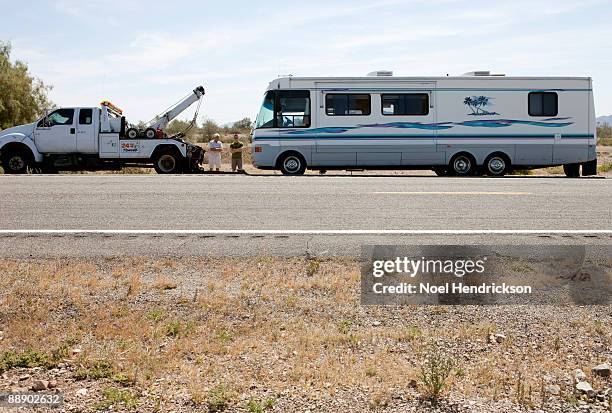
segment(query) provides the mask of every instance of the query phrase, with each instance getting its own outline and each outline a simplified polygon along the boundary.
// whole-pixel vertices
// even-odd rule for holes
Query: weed
[[[220,385],[209,391],[206,402],[209,413],[214,413],[223,411],[228,408],[233,398],[234,394],[223,385]]]
[[[89,370],[88,377],[93,380],[97,380],[111,377],[113,372],[113,368],[112,364],[108,361],[104,360],[98,360],[100,361],[95,361],[92,365]]]
[[[553,344],[553,348],[556,353],[557,353],[560,351],[561,347],[561,340],[559,336],[558,335],[554,337]]]
[[[594,329],[597,334],[601,336],[605,336],[606,332],[605,331],[604,323],[600,320],[595,320],[594,325]]]
[[[320,262],[318,259],[312,258],[314,259],[309,259],[306,268],[306,272],[307,276],[311,277],[315,275],[319,269],[320,267]]]
[[[378,409],[386,407],[390,404],[391,398],[388,390],[384,389],[378,391],[373,394],[370,401],[370,405],[372,409]]]
[[[523,374],[519,371],[517,379],[516,391],[517,395],[517,403],[521,406],[529,408],[533,407],[531,386],[527,385],[524,380]]]
[[[114,370],[113,365],[109,361],[103,360],[94,361],[88,368],[80,368],[74,373],[73,377],[77,380],[84,380],[88,379],[93,380],[98,380],[112,377]]]
[[[114,388],[110,388],[103,391],[104,400],[98,403],[93,407],[97,410],[106,410],[112,407],[116,407],[114,410],[121,410],[116,408],[117,405],[122,405],[129,409],[136,407],[138,404],[138,397],[130,392],[129,390],[122,390]]]
[[[147,318],[151,320],[156,322],[160,320],[163,316],[165,312],[163,309],[152,309],[154,310],[150,310],[147,314]]]
[[[413,326],[409,326],[406,331],[405,336],[406,341],[412,342],[421,337],[422,337],[423,333],[421,329],[419,327]]]
[[[276,399],[270,397],[265,400],[266,401],[260,402],[254,399],[250,399],[247,404],[247,408],[250,413],[262,413],[268,410],[273,409],[276,403]]]
[[[229,342],[233,341],[233,337],[230,332],[224,329],[217,331],[216,336],[218,340],[225,344]]]
[[[377,375],[377,371],[373,368],[369,367],[370,368],[366,368],[365,373],[366,377],[375,377]]]
[[[166,337],[178,338],[186,336],[193,332],[195,328],[194,324],[190,322],[185,323],[176,320],[169,322],[166,326]]]
[[[438,401],[441,394],[447,387],[447,381],[455,365],[455,361],[452,358],[445,356],[435,345],[427,357],[425,364],[421,368],[421,380],[425,387],[427,396],[435,405]]]
[[[119,384],[123,386],[128,386],[133,384],[134,380],[123,373],[118,373],[114,375],[111,378],[112,381]]]
[[[352,322],[349,320],[343,320],[339,323],[338,328],[338,332],[344,335],[345,335],[349,333],[352,326]]]
[[[612,171],[612,163],[605,163],[600,165],[599,165],[597,169],[599,173],[603,173]]]
[[[47,369],[53,368],[56,364],[55,362],[51,361],[47,355],[43,353],[30,349],[21,352],[11,351],[5,351],[0,357],[0,373],[15,368],[28,368],[41,367]]]

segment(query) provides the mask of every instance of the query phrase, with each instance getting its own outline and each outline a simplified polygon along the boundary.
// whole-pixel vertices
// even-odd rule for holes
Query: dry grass
[[[480,397],[490,400],[537,400],[543,374],[563,377],[576,368],[588,369],[599,362],[597,348],[612,341],[610,316],[588,308],[542,310],[540,315],[528,308],[424,307],[367,307],[359,305],[359,263],[341,259],[319,261],[271,258],[236,260],[122,258],[87,262],[75,260],[0,260],[0,321],[4,338],[0,342],[0,353],[29,348],[50,360],[67,360],[74,367],[71,374],[75,380],[103,381],[146,389],[162,410],[171,403],[160,395],[185,393],[189,403],[211,409],[239,405],[246,409],[262,407],[268,398],[289,393],[311,397],[324,391],[332,396],[343,389],[365,394],[370,408],[381,408],[391,403],[398,391],[409,398],[428,391],[425,385],[413,390],[409,382],[420,378],[433,342],[453,354],[458,363],[444,380],[444,390],[465,397]],[[117,403],[128,405],[144,402],[131,391],[110,390],[102,395],[101,406]],[[508,337],[500,346],[487,343],[489,333],[503,331]],[[598,313],[599,322],[591,322],[590,311]],[[81,350],[77,355],[70,353],[75,346]],[[593,378],[593,386],[603,384]]]

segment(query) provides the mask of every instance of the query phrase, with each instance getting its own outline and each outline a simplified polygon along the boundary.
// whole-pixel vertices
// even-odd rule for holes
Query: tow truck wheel
[[[155,157],[154,162],[154,168],[158,174],[169,174],[180,173],[182,170],[182,160],[180,155],[177,151],[169,150],[165,150],[167,151],[162,151]]]
[[[145,137],[149,139],[152,139],[156,137],[156,130],[152,128],[147,128],[145,131]]]
[[[135,128],[129,128],[126,132],[126,136],[131,139],[135,139],[138,137],[139,131]]]
[[[7,174],[22,174],[27,173],[29,168],[31,168],[33,163],[32,156],[26,150],[15,149],[11,150],[3,151],[1,160],[4,171]]]

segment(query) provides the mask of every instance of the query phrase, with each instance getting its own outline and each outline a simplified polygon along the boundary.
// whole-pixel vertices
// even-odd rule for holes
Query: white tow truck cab
[[[100,170],[119,169],[123,166],[153,166],[158,173],[177,173],[197,170],[202,162],[204,152],[202,148],[185,141],[182,133],[169,137],[163,130],[173,118],[177,116],[193,103],[201,99],[205,90],[200,86],[172,108],[152,121],[144,131],[128,127],[122,110],[108,101],[102,101],[100,107],[72,107],[56,109],[34,123],[18,126],[0,131],[0,158],[5,173],[25,173],[30,169],[39,168],[45,171],[68,170]],[[137,130],[133,138],[128,137],[127,130]]]

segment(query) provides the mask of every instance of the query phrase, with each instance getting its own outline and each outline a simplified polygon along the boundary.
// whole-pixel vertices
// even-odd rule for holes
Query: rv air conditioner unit
[[[389,71],[382,70],[378,71],[374,71],[367,74],[368,77],[392,77],[393,75],[393,71]]]
[[[464,76],[476,77],[481,76],[491,76],[502,77],[506,75],[504,74],[493,74],[489,71],[475,71],[471,72],[468,72],[463,75]]]

